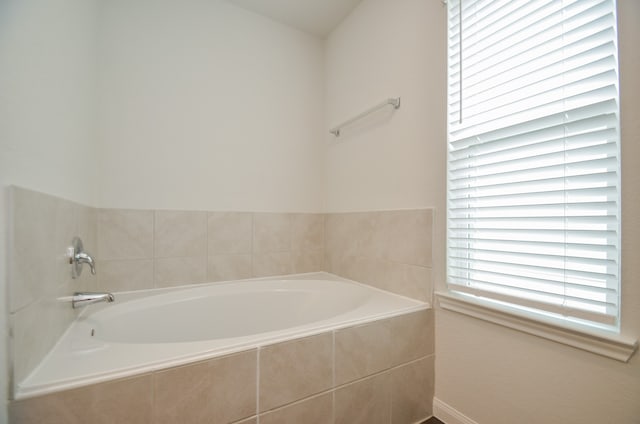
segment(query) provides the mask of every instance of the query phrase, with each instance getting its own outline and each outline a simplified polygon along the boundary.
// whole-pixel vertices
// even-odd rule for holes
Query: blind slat
[[[616,10],[614,0],[449,0],[448,5],[448,82],[447,279],[451,290],[546,313],[593,322],[604,328],[618,328],[620,256],[620,154]]]

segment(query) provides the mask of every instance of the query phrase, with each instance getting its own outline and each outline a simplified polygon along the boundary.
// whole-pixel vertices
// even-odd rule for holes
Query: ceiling
[[[317,36],[324,38],[359,4],[361,0],[228,0],[229,2],[282,23]]]

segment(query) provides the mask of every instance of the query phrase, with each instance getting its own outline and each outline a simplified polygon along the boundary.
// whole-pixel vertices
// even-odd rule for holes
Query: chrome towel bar
[[[346,121],[341,124],[336,126],[329,130],[330,133],[339,138],[341,128],[346,126],[359,120],[372,113],[389,105],[393,106],[395,109],[399,109],[401,97],[395,98],[390,98],[350,119]]]

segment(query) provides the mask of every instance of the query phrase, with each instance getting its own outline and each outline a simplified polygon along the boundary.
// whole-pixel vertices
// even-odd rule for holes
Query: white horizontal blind
[[[619,287],[620,182],[618,104],[617,38],[614,0],[449,0],[448,177],[448,289],[561,316],[614,326],[618,325]]]

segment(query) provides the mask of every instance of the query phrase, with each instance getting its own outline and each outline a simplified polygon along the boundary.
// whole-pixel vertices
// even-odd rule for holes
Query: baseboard
[[[457,410],[446,403],[437,398],[433,398],[433,413],[435,417],[446,424],[479,424],[466,416]]]

